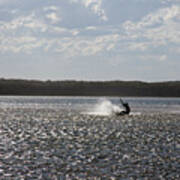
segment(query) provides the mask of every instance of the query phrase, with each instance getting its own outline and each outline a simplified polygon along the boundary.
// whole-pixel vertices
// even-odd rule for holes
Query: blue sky
[[[64,80],[68,79],[83,80],[128,80],[157,81],[180,80],[180,0],[33,0],[29,1],[25,0],[0,0],[0,77],[7,78],[11,78],[51,80]]]

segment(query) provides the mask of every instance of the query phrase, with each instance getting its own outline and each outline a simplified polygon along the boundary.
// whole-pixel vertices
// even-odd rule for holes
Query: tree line
[[[0,79],[0,95],[30,95],[34,96],[36,95],[41,96],[39,95],[46,96],[135,96],[142,97],[140,96],[155,97],[180,97],[180,81],[159,82],[153,83],[144,82],[136,81],[82,81],[49,81],[51,80],[45,81],[30,80],[8,79]]]

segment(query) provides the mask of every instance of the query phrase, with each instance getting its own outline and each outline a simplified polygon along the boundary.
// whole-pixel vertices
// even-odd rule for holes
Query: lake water
[[[120,102],[119,97],[62,97],[30,96],[0,96],[0,108],[31,108],[42,109],[42,108],[71,111],[75,111],[80,113],[84,113],[100,115],[109,115],[113,111],[118,111],[123,109]],[[180,113],[180,98],[157,98],[137,97],[126,97],[122,99],[129,104],[133,113],[154,113],[158,112],[165,113]]]
[[[179,173],[180,169],[179,161],[180,149],[179,135],[180,129],[180,98],[138,98],[126,97],[122,100],[128,102],[132,110],[132,115],[128,116],[114,116],[112,112],[122,110],[121,104],[119,98],[115,97],[34,97],[2,96],[0,98],[0,179],[5,179],[9,180],[14,179],[35,179],[40,180],[45,179],[49,180],[66,179],[130,179],[180,179]]]

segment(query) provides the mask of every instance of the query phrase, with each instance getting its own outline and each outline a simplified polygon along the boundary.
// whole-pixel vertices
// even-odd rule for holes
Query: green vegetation
[[[37,95],[60,96],[142,96],[165,97],[180,97],[180,81],[163,82],[155,83],[151,83],[135,81],[101,81],[97,82],[81,81],[44,81],[26,80],[4,79],[0,79],[0,95]]]

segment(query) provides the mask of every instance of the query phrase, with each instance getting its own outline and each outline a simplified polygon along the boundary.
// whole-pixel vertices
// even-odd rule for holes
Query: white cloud
[[[167,55],[161,55],[159,59],[160,61],[164,61],[167,60]]]
[[[149,27],[157,25],[166,23],[168,21],[173,19],[174,18],[180,19],[180,6],[176,5],[174,5],[174,6],[166,8],[161,9],[154,13],[152,13],[144,17],[140,22],[136,23],[134,23],[130,21],[126,21],[124,24],[124,28],[128,30],[137,30],[142,28]]]
[[[173,3],[179,2],[179,0],[160,0],[161,2],[165,4],[168,3],[172,2]]]
[[[71,30],[72,35],[75,36],[79,34],[79,30],[75,29],[73,30]]]
[[[97,27],[93,26],[89,26],[84,29],[88,30],[97,30]]]
[[[160,9],[147,15],[137,22],[127,21],[122,25],[92,26],[94,25],[80,28],[68,28],[64,26],[60,26],[58,22],[62,20],[59,16],[58,6],[52,6],[45,6],[45,8],[41,8],[42,13],[40,17],[36,15],[40,15],[36,11],[28,15],[18,17],[9,22],[0,22],[0,29],[3,39],[9,39],[9,41],[3,41],[4,45],[4,50],[8,51],[8,45],[10,51],[17,52],[29,52],[39,47],[43,50],[47,51],[56,52],[60,54],[71,56],[80,56],[78,55],[86,56],[95,55],[101,53],[107,53],[111,52],[120,53],[126,53],[129,51],[147,53],[151,49],[158,47],[167,46],[169,42],[179,44],[180,42],[180,25],[178,21],[180,16],[180,8],[177,4],[170,7]],[[105,13],[102,7],[102,0],[70,0],[74,3],[81,3],[84,7],[89,8],[100,17]],[[27,40],[30,36],[35,38],[34,43]],[[9,42],[12,36],[13,42]],[[38,35],[42,32],[41,36]],[[20,41],[17,41],[18,37]],[[25,36],[26,40],[23,39]]]
[[[148,45],[148,43],[140,42],[142,43],[138,43],[134,42],[136,43],[130,43],[127,48],[130,50],[135,51],[136,50],[145,51],[147,49]]]
[[[1,40],[0,47],[0,51],[4,53],[7,52],[19,53],[21,52],[25,53],[29,53],[29,54],[33,51],[31,50],[39,47],[40,47],[44,46],[42,45],[45,44],[45,40],[40,40],[35,37],[31,36],[22,36],[20,37],[12,37],[6,38],[8,37],[4,38],[4,36]]]
[[[92,12],[100,17],[103,21],[107,21],[108,19],[105,13],[105,11],[102,7],[102,0],[69,0],[73,3],[79,3],[83,5],[84,7],[89,8],[90,8]]]
[[[115,48],[115,43],[112,43],[108,45],[106,49],[108,50],[106,51],[110,51]]]
[[[180,19],[180,6],[176,5],[177,6],[173,5],[172,7],[159,9],[159,10],[153,13],[151,13],[144,17],[141,21],[137,22],[127,21],[123,24],[123,28],[124,28],[126,32],[126,36],[127,40],[133,40],[131,46],[129,46],[130,50],[139,49],[139,47],[143,51],[149,48],[159,47],[162,46],[166,46],[170,43],[180,44],[180,24],[178,20]],[[137,42],[136,43],[137,40],[142,42],[141,43]]]
[[[10,32],[15,33],[17,29],[18,30],[21,30],[23,27],[32,29],[34,31],[36,29],[37,29],[41,32],[45,32],[47,29],[47,25],[41,21],[39,21],[36,17],[34,13],[31,14],[27,16],[21,16],[16,18],[9,22],[0,22],[1,25],[0,28],[1,33],[6,32],[4,33]]]
[[[79,37],[73,38],[66,38],[62,39],[57,42],[58,45],[57,46],[56,51],[68,55],[68,57],[73,57],[79,55],[84,56],[88,56],[95,55],[99,53],[104,53],[102,52],[108,51],[114,47],[119,38],[119,35],[115,34],[111,34],[113,35],[96,36],[98,37],[90,38],[85,37],[83,38]]]
[[[53,12],[54,13],[50,13],[46,15],[47,18],[54,24],[55,24],[61,21],[61,19],[57,14]]]
[[[80,56],[78,55],[84,56],[97,55],[95,54],[101,53],[112,50],[115,46],[119,39],[120,38],[118,34],[101,35],[92,37],[86,36],[77,36],[80,32],[80,30],[76,29],[68,29],[55,26],[46,26],[48,32],[54,34],[55,31],[60,34],[66,34],[66,36],[61,36],[57,37],[58,35],[54,37],[49,36],[49,37],[44,38],[40,37],[33,33],[35,27],[36,29],[38,24],[31,22],[27,23],[22,23],[21,27],[20,28],[24,27],[32,29],[32,32],[27,30],[27,34],[33,34],[30,36],[24,35],[23,33],[18,35],[19,36],[12,37],[8,34],[1,35],[0,40],[1,40],[0,47],[0,51],[3,52],[24,53],[32,53],[34,49],[41,48],[41,50],[43,50],[47,52],[51,49],[51,52],[57,52],[62,55],[67,57]],[[12,30],[8,32],[10,32],[15,29],[9,29],[7,30]],[[9,28],[9,23],[8,26]]]
[[[56,26],[50,29],[54,32],[61,33],[67,32],[67,29],[62,27]]]
[[[43,8],[44,10],[45,11],[50,11],[48,10],[53,11],[57,11],[59,9],[55,6],[48,6]]]

